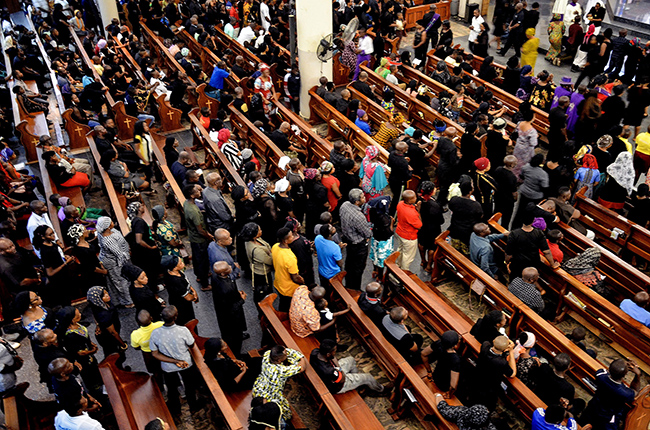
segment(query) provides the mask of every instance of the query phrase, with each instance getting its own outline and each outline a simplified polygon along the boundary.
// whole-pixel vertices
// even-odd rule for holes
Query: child
[[[581,349],[587,353],[590,356],[595,359],[597,357],[597,353],[593,349],[587,348],[586,344],[582,341],[586,338],[586,331],[584,327],[578,326],[569,334],[567,334],[567,338],[577,345]]]
[[[329,324],[327,328],[323,329],[315,334],[315,337],[322,343],[324,339],[329,339],[337,342],[338,338],[337,333],[336,324],[334,320],[335,315],[329,310],[328,306],[328,302],[325,298],[320,298],[315,304],[315,308],[319,311],[320,317],[320,324],[321,328]]]
[[[402,12],[398,12],[396,18],[397,19],[393,22],[395,23],[390,26],[394,26],[396,37],[397,35],[398,41],[396,47],[398,51],[400,46],[401,40],[405,35],[404,26],[404,20]]]

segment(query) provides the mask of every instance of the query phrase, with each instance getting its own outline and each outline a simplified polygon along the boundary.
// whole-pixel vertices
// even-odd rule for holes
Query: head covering
[[[536,338],[534,334],[530,332],[522,332],[527,335],[527,339],[522,346],[519,339],[516,340],[516,345],[513,349],[515,359],[518,359],[521,354],[525,352],[526,349],[532,348],[535,344]]]
[[[204,360],[209,363],[215,360],[217,355],[220,351],[222,346],[222,342],[221,338],[210,338],[205,342],[204,347],[205,350],[204,355]]]
[[[593,23],[588,26],[587,31],[583,39],[583,44],[585,44],[589,42],[591,36],[594,35],[595,30],[595,26]]]
[[[450,330],[443,333],[440,339],[440,348],[444,351],[454,346],[459,342],[460,338],[459,334],[455,330]]]
[[[545,231],[547,227],[546,223],[544,219],[545,218],[537,217],[533,220],[532,227],[537,228],[543,231]]]
[[[68,230],[67,234],[72,244],[75,245],[78,243],[80,239],[83,235],[86,229],[82,224],[73,224]]]
[[[253,151],[251,150],[252,149],[246,148],[241,151],[242,158],[245,160],[252,158],[253,154]]]
[[[161,221],[164,216],[165,212],[165,207],[161,205],[157,205],[152,208],[152,215],[154,220],[157,221]]]
[[[270,67],[265,63],[260,63],[259,66],[259,71],[263,72],[265,70],[270,70]]]
[[[58,199],[58,202],[59,206],[63,207],[67,206],[71,204],[70,198],[68,197],[63,196]]]
[[[104,216],[97,219],[96,228],[97,232],[101,234],[109,228],[112,222],[111,218]]]
[[[295,218],[289,216],[287,217],[286,218],[286,222],[284,227],[288,228],[293,232],[297,234],[301,225],[299,221]]]
[[[535,29],[533,28],[527,28],[525,32],[526,36],[533,37],[535,36]]]
[[[173,270],[178,264],[178,263],[180,259],[178,256],[174,255],[166,255],[161,258],[161,266],[162,266],[164,270],[169,271]]]
[[[379,154],[379,149],[375,146],[374,145],[366,147],[365,152],[367,158],[371,160],[378,156]]]
[[[283,178],[277,181],[276,180],[274,192],[278,193],[279,192],[284,192],[288,189],[290,184],[288,180],[284,178]]]
[[[189,55],[190,51],[188,48],[184,47],[185,48],[182,48],[180,52],[183,57],[187,57]]]
[[[291,159],[291,158],[285,155],[280,158],[278,162],[278,165],[281,169],[286,170],[288,164],[290,163]]]
[[[441,133],[445,131],[447,127],[446,123],[442,122],[442,124],[440,125],[434,125],[435,131],[439,133]]]
[[[552,21],[559,21],[563,18],[561,18],[561,14],[555,13],[553,13],[552,16]]]
[[[635,172],[632,160],[632,155],[626,151],[622,151],[617,157],[614,163],[610,164],[607,168],[607,173],[621,186],[626,189],[627,193],[631,194],[633,190],[635,179]]]
[[[413,127],[408,127],[408,128],[404,130],[404,133],[410,137],[412,137],[415,131],[415,128]]]
[[[386,66],[387,63],[388,65],[388,58],[384,57],[382,59],[381,57],[380,63],[380,67],[382,67]]]
[[[375,209],[378,215],[387,214],[390,206],[391,198],[390,196],[381,196],[372,199],[367,203],[369,208]]]
[[[481,171],[487,169],[489,165],[489,159],[485,157],[482,157],[477,159],[473,162],[478,171],[479,170]]]
[[[222,128],[218,133],[218,141],[220,142],[224,142],[228,140],[230,138],[231,134],[230,130],[226,128]]]
[[[266,192],[268,185],[268,180],[262,178],[255,182],[253,189],[251,193],[254,199],[259,197]]]
[[[357,116],[359,119],[364,118],[362,117],[366,115],[366,111],[363,110],[363,109],[358,109],[357,112]]]
[[[305,169],[303,173],[304,173],[305,179],[307,179],[311,180],[315,178],[318,173],[318,170],[314,168],[308,168],[306,169]]]
[[[140,275],[143,271],[141,268],[133,264],[129,263],[125,263],[121,271],[122,276],[124,277],[131,282],[134,282]]]
[[[526,65],[522,67],[520,71],[520,76],[522,76],[522,77],[526,75],[532,71],[532,67],[530,65]]]
[[[105,288],[101,286],[93,286],[88,290],[87,295],[87,299],[91,304],[104,309],[109,309],[110,305],[103,301],[103,297]]]
[[[496,118],[493,122],[493,128],[496,130],[501,130],[505,128],[506,124],[507,124],[505,119],[501,118]]]
[[[253,222],[248,222],[250,223],[245,224],[242,229],[239,235],[245,242],[253,240],[258,233],[260,228],[259,225]]]
[[[583,145],[573,157],[576,162],[585,156],[585,154],[589,154],[593,151],[591,145]]]
[[[100,39],[97,43],[97,47],[100,49],[102,49],[106,47],[107,45],[107,41],[104,39]]]
[[[601,253],[600,248],[592,247],[579,254],[575,257],[563,263],[562,268],[570,274],[573,275],[577,275],[588,274],[594,271],[600,259]]]
[[[582,159],[582,167],[588,168],[591,169],[598,169],[598,165],[597,160],[595,156],[591,154],[585,154]]]
[[[138,214],[139,210],[142,205],[140,202],[136,201],[131,203],[130,203],[127,208],[127,215],[130,220],[133,220]]]
[[[561,80],[560,85],[571,85],[572,83],[572,78],[568,76],[563,76]]]
[[[323,161],[321,164],[319,169],[321,173],[330,173],[334,168],[333,164],[329,161]]]

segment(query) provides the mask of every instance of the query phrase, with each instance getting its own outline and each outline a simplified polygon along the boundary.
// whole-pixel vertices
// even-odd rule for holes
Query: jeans
[[[151,124],[153,124],[155,120],[155,117],[151,115],[145,114],[138,114],[137,118],[141,121],[149,121],[147,126],[151,126]]]
[[[400,252],[400,254],[396,262],[397,265],[403,270],[410,270],[410,267],[414,260],[418,250],[417,243],[417,239],[409,240],[402,238],[398,235],[394,233],[394,250]]]
[[[382,392],[384,388],[370,373],[359,373],[354,357],[346,357],[338,361],[341,369],[345,375],[345,381],[343,386],[337,394],[341,394],[356,389],[361,386],[367,386],[373,390],[378,392]]]
[[[191,242],[192,259],[195,275],[202,288],[208,287],[209,279],[208,275],[209,271],[208,247],[209,243],[207,241],[203,243],[199,243]]]
[[[349,244],[347,247],[347,254],[345,264],[345,270],[347,271],[346,280],[346,287],[349,288],[359,290],[361,289],[362,276],[365,269],[369,250],[367,242],[365,240],[356,244]]]

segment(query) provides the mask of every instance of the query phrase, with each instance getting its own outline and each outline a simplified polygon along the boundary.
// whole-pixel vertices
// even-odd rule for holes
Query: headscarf
[[[73,224],[69,229],[67,233],[68,237],[70,238],[71,242],[73,245],[77,245],[80,239],[83,235],[86,229],[82,224]]]
[[[65,207],[71,204],[69,197],[60,197],[58,200],[58,202],[59,206],[64,207]]]
[[[595,247],[591,247],[569,260],[562,264],[562,268],[570,274],[573,275],[577,275],[588,274],[594,271],[601,257],[601,250]]]
[[[221,338],[210,338],[205,342],[204,347],[205,348],[204,357],[205,362],[209,363],[215,360],[217,355],[220,351],[222,347],[222,342]]]
[[[152,208],[152,215],[154,220],[159,222],[163,219],[165,212],[165,207],[161,205],[157,205]]]
[[[143,205],[139,202],[135,201],[135,202],[130,203],[127,208],[127,215],[129,219],[129,220],[133,220],[134,218],[138,216],[139,209]]]
[[[594,34],[595,30],[595,26],[594,24],[590,24],[588,27],[587,31],[583,39],[583,44],[587,44],[589,41],[591,36]]]
[[[276,180],[274,192],[279,193],[284,192],[288,189],[290,184],[288,180],[284,178],[283,178],[277,181]]]
[[[97,42],[97,46],[100,50],[106,47],[107,45],[107,41],[105,39],[101,39]]]
[[[535,29],[533,28],[528,28],[527,30],[526,28],[525,34],[526,36],[533,37],[535,36]]]
[[[178,256],[174,255],[166,255],[161,258],[161,266],[162,266],[164,270],[169,271],[173,270],[178,264],[178,263],[180,259]]]
[[[555,13],[554,14],[553,12],[551,21],[561,21],[561,14]]]
[[[573,157],[574,161],[578,161],[582,158],[587,154],[591,154],[592,153],[592,149],[591,145],[583,145]]]
[[[358,109],[357,112],[357,116],[360,120],[366,115],[366,111],[365,111],[362,109]]]
[[[88,290],[87,295],[87,299],[91,304],[104,309],[109,309],[110,305],[103,301],[103,297],[105,288],[101,286],[93,286]]]
[[[598,170],[598,165],[597,160],[595,156],[591,154],[585,154],[582,159],[582,167],[591,169],[595,169]]]
[[[251,193],[253,198],[257,198],[259,197],[267,191],[268,185],[268,180],[262,178],[255,182],[253,189]]]
[[[537,217],[533,220],[532,227],[540,229],[540,230],[545,231],[547,227],[547,225],[544,219],[545,218]]]
[[[323,161],[321,164],[319,169],[321,173],[324,173],[329,174],[334,168],[333,164],[329,161]]]
[[[139,267],[133,264],[129,263],[125,263],[121,271],[122,276],[131,282],[133,282],[138,279],[138,278],[144,271]]]
[[[96,228],[97,232],[101,234],[109,228],[112,222],[111,218],[104,216],[101,217],[97,219]]]
[[[218,141],[217,143],[219,148],[221,149],[222,145],[227,141],[229,140],[231,135],[230,130],[226,128],[222,128],[222,129],[218,131]]]
[[[622,151],[617,157],[614,163],[610,164],[607,168],[607,173],[621,186],[626,189],[629,196],[632,193],[634,185],[635,175],[632,159],[632,155],[626,151]]]
[[[366,157],[369,160],[371,160],[375,158],[379,155],[379,150],[375,145],[366,147],[365,151]]]
[[[518,338],[516,341],[516,345],[513,350],[515,359],[518,359],[519,357],[524,351],[526,349],[532,348],[535,345],[536,339],[535,335],[531,332],[524,332],[527,336],[526,342],[522,345]]]
[[[529,81],[529,77],[525,76],[532,71],[532,67],[530,65],[526,65],[521,68],[520,73],[520,86],[522,86],[527,85]]]
[[[318,170],[314,168],[309,168],[305,169],[303,173],[304,173],[305,179],[312,180],[315,178],[318,173]]]
[[[247,222],[243,227],[240,233],[239,232],[239,237],[246,242],[253,240],[259,231],[259,225],[253,222]]]
[[[379,216],[380,215],[387,214],[390,206],[391,198],[390,196],[381,196],[372,199],[367,203],[369,208],[374,208]]]
[[[185,47],[186,48],[181,49],[181,54],[183,57],[187,57],[189,55],[190,51],[189,49]]]
[[[259,71],[262,72],[265,70],[270,70],[270,67],[265,63],[259,63]]]

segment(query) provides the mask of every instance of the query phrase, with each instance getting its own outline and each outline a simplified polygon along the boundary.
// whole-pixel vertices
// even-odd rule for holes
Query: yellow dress
[[[523,45],[521,49],[521,66],[529,65],[534,69],[538,54],[539,42],[540,44],[539,38],[535,37],[527,40]]]

